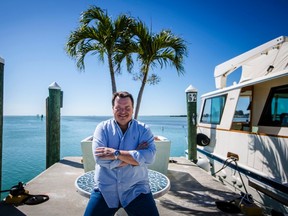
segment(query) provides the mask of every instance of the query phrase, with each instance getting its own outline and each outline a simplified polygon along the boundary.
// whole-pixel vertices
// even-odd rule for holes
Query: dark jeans
[[[152,193],[148,193],[150,194],[141,194],[132,201],[129,205],[124,208],[126,212],[129,216],[159,216],[159,215]],[[113,216],[117,211],[120,207],[119,205],[119,208],[109,208],[106,203],[100,191],[93,191],[91,194],[90,199],[87,206],[85,211],[84,216]]]

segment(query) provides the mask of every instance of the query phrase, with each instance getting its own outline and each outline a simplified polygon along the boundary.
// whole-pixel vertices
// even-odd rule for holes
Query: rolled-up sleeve
[[[147,164],[152,164],[154,161],[155,160],[156,148],[154,141],[154,137],[150,129],[146,126],[144,125],[145,126],[141,129],[144,131],[141,131],[139,144],[146,142],[148,143],[148,147],[147,149],[135,150],[129,151],[130,155],[140,164],[138,165]]]

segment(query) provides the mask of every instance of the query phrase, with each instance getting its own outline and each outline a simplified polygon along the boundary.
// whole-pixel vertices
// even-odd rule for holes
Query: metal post
[[[0,56],[0,191],[2,188],[2,158],[3,134],[3,98],[4,80],[4,58],[3,60]]]
[[[55,82],[49,86],[49,96],[46,100],[46,168],[48,168],[55,163],[59,161],[60,161],[60,109],[62,106],[62,96],[63,92],[61,90],[60,86]]]
[[[196,163],[197,161],[197,145],[196,140],[197,114],[197,89],[195,89],[191,84],[186,90],[187,110],[187,114],[188,134],[188,159]]]

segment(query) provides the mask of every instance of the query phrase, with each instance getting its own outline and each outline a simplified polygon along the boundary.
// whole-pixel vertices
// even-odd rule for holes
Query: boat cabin
[[[217,174],[219,178],[239,191],[243,190],[243,184],[247,185],[254,198],[266,206],[267,202],[275,208],[280,208],[282,212],[287,212],[288,198],[288,84],[288,37],[281,36],[217,66],[214,72],[215,82],[217,90],[203,95],[201,98],[201,107],[197,127],[197,151],[200,158],[206,158],[211,166],[211,172],[213,173],[222,168],[227,161],[233,157],[234,162],[229,166]],[[242,70],[241,77],[239,82],[227,87],[226,84],[228,75],[236,71]],[[245,177],[243,183],[240,179],[241,172]],[[234,174],[239,170],[240,174]],[[237,161],[237,166],[233,163]]]

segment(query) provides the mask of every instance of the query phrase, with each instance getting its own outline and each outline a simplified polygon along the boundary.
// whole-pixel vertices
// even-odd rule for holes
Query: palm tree
[[[115,74],[121,74],[120,67],[116,67],[116,61],[117,53],[122,51],[116,48],[123,43],[129,40],[132,36],[130,36],[131,31],[130,30],[134,20],[129,17],[125,15],[121,15],[114,21],[108,16],[107,12],[104,12],[100,7],[91,6],[88,10],[83,12],[80,19],[80,27],[71,33],[71,34],[66,45],[66,53],[76,60],[77,68],[81,71],[85,71],[84,59],[88,53],[94,55],[98,55],[100,61],[104,63],[104,57],[106,53],[108,61],[112,89],[112,93],[115,93],[117,90],[115,78]]]
[[[168,64],[175,67],[177,71],[178,75],[184,74],[183,58],[187,55],[187,48],[185,43],[183,39],[174,35],[171,31],[167,31],[163,30],[157,34],[152,34],[148,29],[142,21],[138,21],[136,26],[133,28],[134,40],[132,43],[130,40],[130,45],[125,47],[126,51],[122,53],[122,58],[127,57],[131,57],[127,54],[135,53],[140,64],[140,71],[135,77],[134,75],[134,80],[141,80],[141,85],[138,94],[137,98],[137,102],[135,110],[134,118],[137,119],[138,117],[142,97],[146,83],[152,85],[160,83],[160,78],[155,74],[151,74],[149,77],[149,70],[156,67],[158,64],[162,68]],[[126,63],[129,65],[128,72],[131,72],[131,64],[134,65],[132,61]]]

